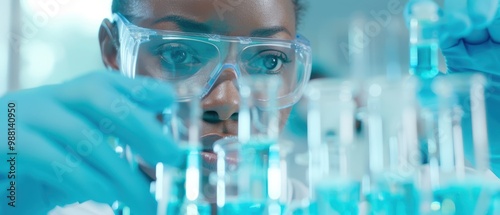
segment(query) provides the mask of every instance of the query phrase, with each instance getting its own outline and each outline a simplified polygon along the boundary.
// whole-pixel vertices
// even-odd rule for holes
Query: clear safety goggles
[[[189,33],[142,28],[133,24],[120,14],[114,14],[113,17],[119,31],[119,59],[121,71],[124,75],[132,78],[136,75],[147,75],[170,83],[176,88],[178,99],[183,102],[195,96],[180,88],[187,86],[202,88],[201,97],[207,96],[221,74],[227,70],[233,70],[238,80],[243,76],[252,75],[268,75],[279,76],[282,82],[279,93],[278,104],[279,108],[289,107],[299,100],[309,79],[311,71],[311,49],[307,40],[299,35],[295,40],[284,40],[263,38],[235,37],[207,34]]]

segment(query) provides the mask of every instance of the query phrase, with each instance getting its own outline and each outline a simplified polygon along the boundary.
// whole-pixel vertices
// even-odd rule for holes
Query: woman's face
[[[123,13],[128,19],[136,25],[146,28],[175,31],[216,34],[230,36],[261,37],[290,40],[294,40],[296,33],[296,26],[295,7],[291,0],[177,0],[138,0],[131,2],[131,9]],[[202,100],[203,119],[201,140],[206,148],[210,148],[215,141],[224,137],[237,135],[238,127],[239,94],[235,86],[237,74],[231,67],[221,73],[214,85],[208,93]],[[116,62],[117,52],[111,48],[110,36],[105,35],[101,29],[100,36],[101,48],[104,62],[110,67],[119,70]],[[290,108],[280,110],[280,117],[282,128],[289,115]],[[214,155],[207,151],[203,156],[205,160],[214,160]],[[152,171],[145,170],[150,176],[154,177]]]
[[[296,29],[296,20],[294,6],[292,0],[217,0],[213,1],[203,0],[144,0],[130,3],[134,6],[124,14],[136,25],[147,28],[186,32],[207,33],[231,36],[262,37],[291,40],[295,39]],[[237,124],[239,105],[239,94],[235,87],[236,73],[231,67],[223,71],[209,92],[202,100],[203,115],[202,136],[202,141],[208,148],[216,140],[224,137],[237,135]],[[287,120],[289,109],[280,110],[282,125]],[[103,56],[109,58],[114,56]]]

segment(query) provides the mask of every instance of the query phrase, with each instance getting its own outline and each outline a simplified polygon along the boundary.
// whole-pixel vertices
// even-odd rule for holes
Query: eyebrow
[[[270,37],[279,33],[283,32],[288,34],[288,35],[293,37],[288,29],[282,26],[278,26],[274,27],[266,28],[254,30],[250,35],[252,37]]]
[[[175,15],[170,15],[159,19],[154,22],[153,23],[153,24],[157,24],[163,22],[172,22],[176,24],[182,31],[191,32],[209,33],[212,31],[210,26],[206,24],[189,19],[181,16]]]
[[[176,24],[182,31],[191,32],[208,33],[212,33],[212,28],[208,25],[188,18],[176,15],[170,15],[159,19],[153,22],[153,24],[157,24],[163,22],[172,22]],[[287,34],[292,37],[293,36],[288,29],[282,26],[277,26],[273,27],[265,28],[255,30],[251,32],[250,37],[270,37],[282,32]]]

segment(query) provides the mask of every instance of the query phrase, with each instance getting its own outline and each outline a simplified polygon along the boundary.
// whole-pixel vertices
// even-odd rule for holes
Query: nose
[[[202,99],[203,117],[204,121],[212,123],[228,120],[237,120],[238,116],[239,104],[239,92],[236,85],[238,76],[236,70],[231,66],[227,66],[229,67],[224,67],[216,81],[211,89],[207,95]]]

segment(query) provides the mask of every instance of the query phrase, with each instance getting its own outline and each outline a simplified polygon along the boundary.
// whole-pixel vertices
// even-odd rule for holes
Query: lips
[[[201,155],[201,156],[203,160],[203,168],[205,168],[210,171],[216,171],[217,158],[217,154],[214,151],[213,147],[215,142],[223,138],[223,136],[216,134],[209,134],[201,137],[201,141],[203,148]]]
[[[218,155],[214,151],[214,146],[218,140],[220,145],[224,145],[224,147],[234,144],[236,144],[236,137],[232,136],[223,136],[216,134],[208,134],[201,137],[201,142],[203,146],[203,150],[202,151],[201,156],[203,160],[202,164],[203,168],[207,171],[212,172],[217,170],[217,165]],[[238,162],[238,158],[237,154],[234,150],[233,152],[229,152],[225,153],[226,168],[233,169],[235,168]],[[222,140],[223,144],[220,140]]]
[[[203,146],[201,154],[202,161],[203,175],[208,175],[213,172],[217,171],[217,159],[218,157],[213,148],[217,141],[224,140],[230,140],[231,144],[235,144],[236,137],[232,136],[223,136],[216,134],[209,134],[201,137],[201,142]],[[226,170],[232,171],[236,169],[238,161],[238,154],[234,151],[226,154],[225,160]],[[152,180],[156,180],[155,172],[155,168],[149,167],[139,156],[138,158],[139,168]]]

